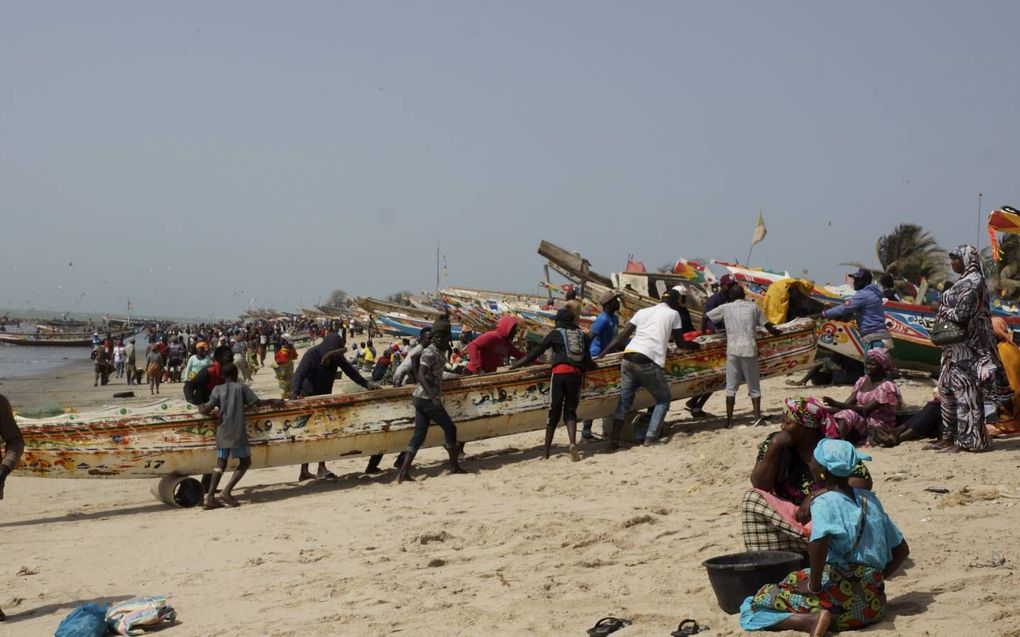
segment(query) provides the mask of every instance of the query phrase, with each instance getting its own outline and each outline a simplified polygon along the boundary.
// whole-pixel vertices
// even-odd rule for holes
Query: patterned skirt
[[[804,595],[797,590],[799,584],[808,580],[810,576],[810,569],[792,572],[781,583],[764,585],[755,595],[746,598],[741,608],[740,625],[746,630],[759,630],[770,628],[793,614],[810,614],[828,610],[832,616],[832,630],[840,631],[858,629],[881,620],[885,612],[886,600],[884,589],[884,579],[881,571],[864,565],[851,565],[849,571],[844,571],[828,563],[823,573],[821,593]]]
[[[162,373],[163,367],[159,363],[153,362],[147,365],[146,369],[146,373],[150,378],[154,378],[158,376]]]
[[[289,398],[291,391],[291,384],[294,373],[294,362],[290,361],[287,363],[276,367],[275,371],[278,381],[278,385],[281,391],[281,398],[285,399]]]

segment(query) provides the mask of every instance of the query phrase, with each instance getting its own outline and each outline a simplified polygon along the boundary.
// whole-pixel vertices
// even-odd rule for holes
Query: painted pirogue
[[[58,333],[0,333],[0,343],[15,345],[36,346],[88,346],[92,344],[92,335],[87,333],[71,334],[56,332]],[[127,338],[134,334],[135,330],[122,330],[111,334],[111,338],[115,341],[119,339]]]
[[[68,414],[45,420],[19,419],[27,448],[17,474],[53,478],[143,478],[196,475],[208,471],[215,462],[214,419],[199,415],[193,406],[176,403],[158,403],[135,412],[127,408],[114,408],[89,414]],[[264,406],[248,411],[247,420],[254,469],[402,450],[408,443],[414,415],[408,387],[287,401],[283,407]],[[458,438],[468,441],[540,429],[546,425],[550,366],[540,365],[513,371],[467,377],[444,383],[444,403],[458,427]],[[725,380],[725,337],[707,336],[698,351],[672,351],[665,364],[674,400],[723,388]],[[762,376],[776,376],[804,368],[812,364],[816,350],[814,321],[803,319],[780,326],[782,335],[764,337],[758,342]],[[613,414],[620,393],[619,353],[600,359],[598,369],[586,374],[578,416],[582,418],[597,418]],[[639,392],[633,409],[648,407],[653,403],[647,392]],[[425,446],[442,444],[441,430],[431,428]]]

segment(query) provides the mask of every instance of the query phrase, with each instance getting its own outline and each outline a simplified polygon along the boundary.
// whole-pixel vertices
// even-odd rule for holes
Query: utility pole
[[[982,215],[982,201],[983,193],[979,192],[977,196],[977,207],[978,227],[978,231],[976,247],[980,253],[981,234],[983,222]]]

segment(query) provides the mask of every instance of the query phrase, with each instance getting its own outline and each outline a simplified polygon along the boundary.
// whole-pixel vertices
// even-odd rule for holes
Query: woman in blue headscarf
[[[812,527],[809,546],[809,568],[791,573],[781,583],[764,585],[756,594],[745,599],[741,607],[740,626],[746,630],[795,630],[821,637],[831,628],[841,631],[860,628],[881,620],[885,611],[884,581],[895,573],[909,554],[909,548],[901,533],[885,512],[879,500],[871,491],[851,487],[847,481],[860,460],[870,460],[869,456],[859,454],[852,444],[841,440],[823,439],[816,446],[810,466],[816,480],[824,484],[825,491],[815,496],[811,505]]]

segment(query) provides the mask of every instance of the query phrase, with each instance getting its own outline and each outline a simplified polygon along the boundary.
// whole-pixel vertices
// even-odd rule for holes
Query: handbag
[[[960,343],[964,342],[967,337],[967,332],[966,325],[947,319],[942,319],[936,321],[930,332],[930,339],[933,344],[937,346],[942,346]]]

